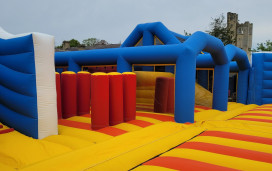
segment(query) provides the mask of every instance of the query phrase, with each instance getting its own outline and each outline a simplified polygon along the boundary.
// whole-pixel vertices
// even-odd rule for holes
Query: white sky
[[[105,40],[111,43],[117,43],[124,41],[137,24],[143,23],[160,21],[170,30],[183,34],[185,30],[191,33],[198,31],[205,31],[209,29],[209,24],[213,18],[217,17],[222,13],[226,16],[227,12],[233,12],[238,13],[240,22],[249,21],[253,23],[253,47],[256,47],[257,43],[264,42],[269,39],[272,40],[272,0],[260,0],[256,1],[248,0],[0,0],[0,26],[9,32],[15,34],[27,32],[41,32],[55,36],[56,45],[60,45],[63,40],[69,40],[74,38],[80,41],[87,38],[94,37]]]

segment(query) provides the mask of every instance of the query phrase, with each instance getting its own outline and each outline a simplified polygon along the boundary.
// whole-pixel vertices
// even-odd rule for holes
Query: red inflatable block
[[[57,102],[57,107],[58,119],[62,119],[62,106],[61,93],[61,89],[60,78],[60,74],[57,72],[55,73],[56,77],[56,86]]]
[[[98,72],[91,75],[91,113],[92,129],[96,130],[99,129],[109,126],[109,77],[107,74]]]
[[[70,71],[66,71],[61,74],[61,83],[62,101],[62,117],[65,119],[77,115],[77,84],[76,75],[74,72]]]
[[[158,77],[156,78],[155,93],[154,108],[154,112],[159,113],[166,113],[167,111],[167,102],[168,98],[169,84],[169,78],[165,77]]]
[[[123,77],[120,73],[116,72],[112,72],[108,74],[109,76],[109,123],[111,126],[116,125],[123,122],[124,119],[122,118],[124,117],[123,112]]]
[[[175,98],[174,100],[175,93],[174,89],[175,85],[174,86],[175,82],[175,80],[176,79],[172,78],[167,79],[169,80],[168,96],[167,105],[167,113],[174,113],[174,104]]]
[[[77,73],[77,113],[78,115],[89,114],[90,112],[90,99],[91,79],[91,75],[89,72],[83,71],[81,71]]]
[[[124,121],[126,122],[131,120],[135,120],[136,116],[136,74],[132,72],[124,72],[123,75],[123,93],[124,99],[123,97],[124,103]]]

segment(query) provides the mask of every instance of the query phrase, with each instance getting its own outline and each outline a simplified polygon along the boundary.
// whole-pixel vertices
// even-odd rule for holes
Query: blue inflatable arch
[[[219,39],[202,32],[197,32],[189,37],[182,37],[169,31],[162,23],[158,22],[154,23],[141,24],[137,26],[121,46],[120,48],[66,52],[59,52],[55,53],[55,62],[57,66],[68,66],[68,70],[75,71],[75,72],[80,71],[82,65],[113,65],[117,64],[117,71],[122,73],[123,72],[132,71],[132,64],[176,64],[175,99],[175,120],[180,123],[189,122],[194,122],[195,84],[196,60],[201,51],[205,51],[210,53],[211,60],[214,64],[215,71],[214,78],[214,89],[213,108],[224,111],[227,111],[228,93],[228,85],[230,61],[223,44]],[[158,46],[154,46],[154,35],[162,41],[164,45]],[[141,38],[143,42],[143,46],[134,47]],[[179,38],[185,39],[183,43],[180,42]]]

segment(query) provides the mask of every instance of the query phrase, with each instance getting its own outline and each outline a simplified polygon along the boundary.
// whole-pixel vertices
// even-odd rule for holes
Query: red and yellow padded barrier
[[[78,115],[77,114],[77,84],[76,75],[74,72],[70,71],[66,71],[61,73],[61,81],[62,107],[62,116],[63,118],[67,118]]]
[[[85,71],[81,71],[77,73],[77,115],[89,114],[90,112],[90,98],[91,92],[90,94],[91,88],[91,74],[88,72]]]
[[[106,73],[98,72],[91,75],[91,100],[92,106],[91,110],[92,114],[91,116],[92,122],[92,129],[96,130],[99,129],[109,126],[109,77]]]

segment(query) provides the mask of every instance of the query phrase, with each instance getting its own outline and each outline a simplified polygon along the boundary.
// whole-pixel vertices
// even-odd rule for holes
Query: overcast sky
[[[56,45],[60,45],[63,40],[69,40],[74,38],[80,41],[87,38],[94,37],[105,40],[111,43],[116,43],[123,42],[137,24],[149,22],[154,22],[161,21],[170,30],[183,34],[185,30],[190,33],[197,31],[205,31],[209,29],[209,24],[213,18],[217,17],[222,13],[226,16],[227,12],[231,12],[238,13],[240,22],[249,21],[253,23],[253,48],[260,42],[264,42],[269,39],[272,40],[272,0],[176,0],[0,0],[0,27],[13,34],[29,32],[41,32],[55,36]]]

